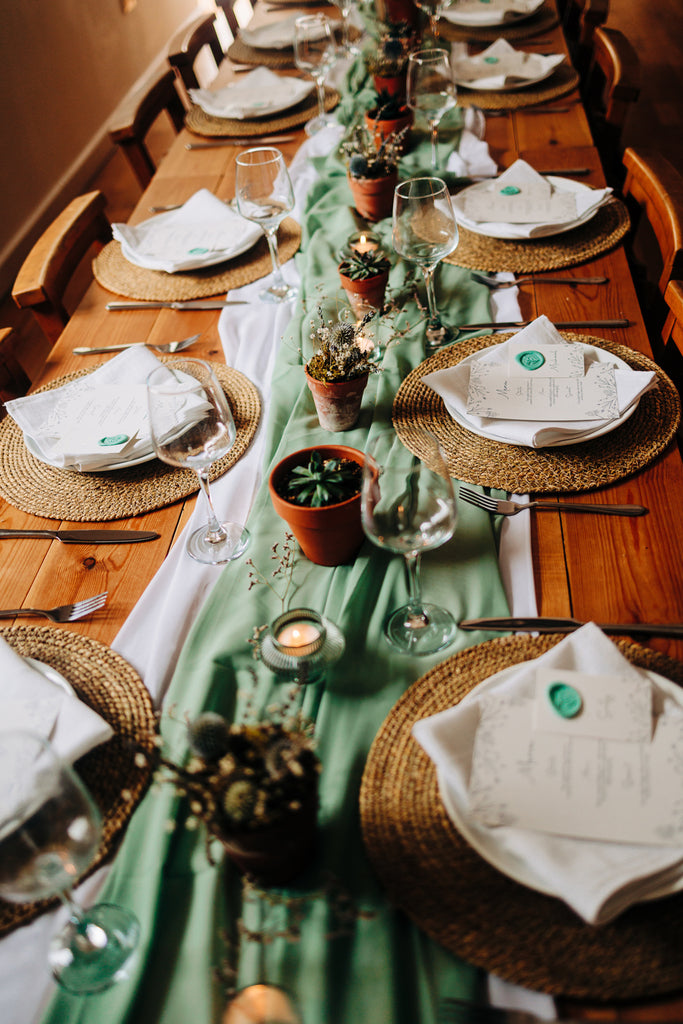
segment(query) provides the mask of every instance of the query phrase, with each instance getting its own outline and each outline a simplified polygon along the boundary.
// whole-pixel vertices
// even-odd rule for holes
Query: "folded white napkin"
[[[113,237],[121,243],[123,255],[131,262],[138,266],[171,273],[214,265],[234,257],[248,250],[263,235],[260,227],[242,217],[233,209],[206,189],[200,189],[180,208],[154,217],[135,225],[116,223],[112,225]]]
[[[496,181],[478,183],[469,187],[453,197],[454,211],[459,222],[472,230],[495,237],[517,239],[543,237],[561,232],[589,219],[611,196],[612,188],[595,189],[567,179],[552,183],[524,160],[518,159]]]
[[[455,7],[445,9],[440,13],[442,17],[456,24],[469,25],[492,25],[499,24],[505,21],[529,16],[537,10],[543,4],[544,0],[460,0]]]
[[[5,640],[0,639],[0,673],[2,684],[0,691],[0,713],[1,729],[9,731],[22,730],[38,734],[49,741],[61,758],[71,763],[113,735],[111,726],[76,696],[47,678],[10,647]]]
[[[283,49],[294,46],[294,29],[297,18],[301,17],[301,12],[292,15],[273,23],[253,29],[240,29],[240,37],[250,46],[257,49]],[[309,39],[322,38],[324,33],[321,29],[317,34],[312,28],[308,34]],[[329,23],[334,27],[334,22]]]
[[[544,55],[515,50],[506,40],[500,38],[485,50],[475,56],[462,55],[452,60],[452,67],[456,83],[473,89],[494,90],[517,88],[539,81],[549,76],[565,59],[563,54]]]
[[[462,177],[493,177],[497,172],[497,165],[490,155],[488,144],[476,134],[467,128],[463,128],[457,150],[450,154],[447,163],[447,171]]]
[[[680,886],[683,873],[683,851],[679,848],[603,842],[562,837],[509,826],[486,828],[468,815],[468,791],[472,751],[483,697],[532,697],[536,671],[540,667],[558,671],[577,671],[592,674],[609,674],[629,678],[640,671],[630,664],[595,624],[588,623],[536,660],[519,665],[499,683],[482,683],[457,706],[420,721],[413,728],[413,734],[437,767],[440,791],[446,812],[480,854],[500,869],[535,889],[561,898],[590,924],[602,924],[612,920],[632,904],[660,896]],[[662,715],[681,715],[681,704],[652,683],[655,711]]]
[[[53,466],[85,472],[96,472],[154,455],[148,424],[146,378],[161,363],[147,347],[141,346],[122,352],[87,376],[68,383],[59,388],[16,399],[6,403],[6,409],[23,431],[27,446],[37,458]]]
[[[204,89],[189,89],[191,100],[208,114],[220,118],[246,119],[264,116],[284,110],[301,102],[315,88],[312,80],[280,76],[264,67],[259,67],[243,76],[237,82],[216,90]]]
[[[441,396],[450,415],[459,422],[468,425],[476,433],[509,443],[535,448],[549,447],[581,439],[606,425],[606,420],[585,420],[553,422],[496,419],[472,415],[467,412],[470,366],[473,356],[458,364],[426,375],[421,379]],[[484,350],[475,357],[491,365],[507,367],[509,363],[509,348],[513,341],[516,347],[522,338],[529,350],[548,345],[580,344],[584,349],[586,367],[597,361],[611,363],[618,367],[615,371],[619,417],[636,404],[645,392],[656,385],[655,372],[636,371],[626,367],[621,361],[592,347],[565,340],[546,316],[541,316],[516,334],[510,340]]]

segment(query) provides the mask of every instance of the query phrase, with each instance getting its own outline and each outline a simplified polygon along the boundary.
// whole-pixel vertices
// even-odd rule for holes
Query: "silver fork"
[[[461,486],[459,490],[459,495],[464,501],[489,512],[510,516],[515,515],[522,511],[533,508],[544,510],[559,510],[575,512],[604,514],[622,516],[639,516],[648,513],[648,509],[639,505],[622,505],[612,504],[608,505],[554,501],[535,500],[528,503],[519,503],[508,500],[497,499],[480,494],[465,487]]]
[[[39,609],[27,608],[0,610],[0,618],[10,618],[18,616],[38,616],[45,617],[54,622],[61,623],[78,620],[102,608],[107,600],[108,591],[72,604],[60,606],[50,609]]]
[[[499,281],[493,276],[479,271],[471,271],[470,277],[486,285],[492,290],[506,289],[524,283],[533,282],[537,284],[565,284],[576,286],[590,284],[599,284],[608,283],[608,277],[587,277],[583,278],[577,277],[536,277],[528,276],[516,277],[511,280]]]

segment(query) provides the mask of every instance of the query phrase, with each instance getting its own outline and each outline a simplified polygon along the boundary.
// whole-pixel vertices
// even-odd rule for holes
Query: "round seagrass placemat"
[[[530,273],[573,266],[586,262],[614,248],[626,235],[630,226],[628,211],[620,200],[612,198],[585,224],[560,234],[537,239],[521,240],[504,240],[477,234],[459,224],[459,240],[456,250],[444,261],[457,266],[494,272],[504,271],[520,273]]]
[[[569,65],[561,65],[549,78],[520,90],[510,91],[495,91],[470,89],[459,85],[458,96],[458,104],[465,107],[473,105],[483,109],[522,109],[563,96],[577,88],[581,79],[577,72]]]
[[[476,42],[486,43],[493,42],[500,37],[509,40],[516,40],[531,37],[554,28],[560,23],[554,5],[550,2],[546,2],[541,8],[530,17],[509,23],[489,27],[456,25],[442,17],[439,21],[439,33],[445,39],[451,41]]]
[[[262,237],[246,252],[222,264],[197,270],[170,273],[138,267],[124,257],[119,241],[110,241],[93,260],[93,273],[99,284],[108,290],[130,299],[145,301],[180,301],[216,296],[260,279],[272,271],[272,263],[266,239]],[[301,237],[301,226],[291,218],[285,218],[277,232],[279,258],[282,264],[292,258],[299,248]]]
[[[199,106],[193,105],[186,115],[185,124],[188,129],[201,136],[245,137],[258,136],[273,132],[281,131],[304,124],[317,115],[318,107],[317,96],[314,92],[294,107],[266,119],[243,119],[222,118],[207,113]],[[339,101],[339,93],[329,87],[325,89],[325,110],[330,111],[335,108]]]
[[[663,451],[675,435],[680,419],[681,410],[677,390],[671,381],[653,361],[640,353],[609,340],[563,331],[562,336],[567,340],[593,345],[616,355],[636,370],[655,371],[659,386],[643,394],[635,411],[626,422],[609,433],[568,446],[537,449],[505,443],[482,437],[465,429],[450,416],[441,397],[420,379],[428,373],[455,365],[467,356],[507,340],[512,334],[489,335],[456,343],[430,356],[404,379],[395,397],[392,409],[392,422],[402,443],[419,458],[424,456],[422,431],[425,427],[437,437],[443,449],[450,475],[464,482],[502,489],[512,493],[556,493],[585,491],[605,486],[639,471]]]
[[[62,629],[21,626],[0,629],[0,636],[21,656],[33,658],[56,669],[71,685],[80,699],[109,723],[115,733],[111,738],[79,759],[74,766],[103,814],[103,835],[97,855],[84,877],[90,874],[114,853],[122,837],[126,825],[150,782],[152,758],[146,763],[136,763],[135,754],[140,751],[153,755],[156,724],[151,698],[141,679],[124,659],[99,641]],[[59,902],[57,898],[28,903],[16,904],[0,899],[0,934],[26,923]]]
[[[679,990],[683,973],[683,893],[632,907],[612,923],[597,928],[587,925],[561,901],[522,886],[493,868],[471,848],[448,818],[440,799],[435,766],[410,733],[415,722],[457,704],[478,683],[505,667],[538,657],[564,637],[553,635],[539,638],[513,637],[496,639],[453,655],[421,677],[394,706],[375,738],[365,766],[360,795],[362,832],[367,852],[391,902],[400,907],[420,929],[461,958],[517,984],[556,995],[598,1000],[633,999]],[[626,639],[615,640],[622,653],[633,663],[683,684],[683,665]]]
[[[0,495],[13,506],[34,515],[60,520],[98,522],[132,517],[172,504],[198,491],[197,475],[193,471],[175,468],[157,459],[136,466],[107,473],[82,473],[51,467],[36,458],[27,450],[20,427],[8,415],[0,424]],[[236,427],[236,439],[229,453],[211,466],[209,474],[211,480],[218,478],[239,460],[249,447],[257,428],[261,410],[260,396],[255,386],[241,373],[222,364],[211,363],[229,401]],[[86,370],[63,376],[38,390],[51,390],[93,371]]]
[[[256,48],[246,43],[239,35],[228,48],[227,55],[234,63],[259,65],[271,68],[289,68],[294,66],[294,57],[293,46],[279,49]]]

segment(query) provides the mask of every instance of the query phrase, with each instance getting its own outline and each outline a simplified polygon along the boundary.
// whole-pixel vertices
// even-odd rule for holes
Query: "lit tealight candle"
[[[318,652],[325,641],[326,631],[319,614],[309,609],[297,609],[283,614],[274,622],[271,628],[273,640],[278,651],[283,654],[296,658],[305,658]]]
[[[362,231],[352,235],[348,240],[348,246],[351,252],[359,253],[379,250],[381,246],[380,238],[375,233],[368,231]]]
[[[318,640],[320,634],[318,629],[312,624],[308,622],[292,624],[283,629],[277,636],[278,643],[284,646],[296,648],[300,648]]]
[[[301,1024],[301,1020],[286,992],[278,987],[264,984],[256,984],[247,987],[239,992],[227,1007],[223,1016],[222,1024]]]

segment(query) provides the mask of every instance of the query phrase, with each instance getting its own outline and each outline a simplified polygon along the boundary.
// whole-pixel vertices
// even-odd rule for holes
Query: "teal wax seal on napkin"
[[[500,190],[500,194],[503,195],[510,196],[519,194],[522,190],[518,187],[513,185],[508,185]]]
[[[499,58],[498,58],[494,56],[488,56],[483,59],[484,63],[491,64],[495,64],[499,62]]]
[[[195,247],[189,250],[189,255],[202,255],[207,253],[210,251],[204,247]]]
[[[129,440],[129,435],[121,434],[106,436],[97,441],[99,446],[113,446],[120,445]]]
[[[548,696],[551,704],[556,712],[563,718],[572,718],[580,713],[582,706],[582,698],[578,691],[572,686],[566,683],[557,681],[551,684],[548,688]]]
[[[516,361],[527,370],[535,370],[540,368],[545,362],[545,358],[542,353],[536,350],[529,350],[518,353],[515,357]]]

